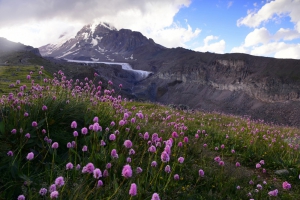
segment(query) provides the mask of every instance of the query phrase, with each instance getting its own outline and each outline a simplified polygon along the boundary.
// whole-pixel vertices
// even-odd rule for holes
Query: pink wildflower
[[[12,151],[8,151],[7,154],[9,156],[13,156],[13,152]]]
[[[74,120],[71,124],[71,128],[72,128],[76,129],[77,127],[77,122],[75,121]]]
[[[28,159],[26,160],[32,160],[34,158],[34,154],[35,153],[32,152],[28,153],[28,154],[26,158]]]
[[[73,169],[73,164],[70,162],[66,164],[66,170],[70,170]]]
[[[132,142],[129,140],[125,140],[124,142],[124,146],[127,148],[131,148],[132,146]]]
[[[78,132],[76,131],[74,131],[73,134],[74,137],[77,137],[78,136]]]
[[[165,167],[165,171],[166,173],[170,173],[171,171],[171,169],[170,165],[168,165]]]
[[[53,191],[52,193],[51,191],[50,197],[51,199],[58,198],[59,194],[58,191]]]
[[[65,182],[64,183],[64,179],[61,175],[60,177],[57,177],[55,181],[55,185],[57,185],[59,187],[63,186]]]
[[[99,121],[99,119],[96,115],[93,120],[94,123],[98,123]]]
[[[131,196],[136,196],[137,194],[137,187],[135,183],[132,183],[130,188],[129,193]]]
[[[267,195],[272,196],[277,196],[278,192],[278,190],[276,189],[267,193],[269,194]]]
[[[124,126],[125,125],[125,121],[124,120],[120,120],[119,123],[120,126]]]
[[[161,155],[161,158],[162,162],[169,162],[170,158],[169,154],[165,151],[163,151]]]
[[[57,191],[56,190],[56,186],[57,185],[53,184],[49,187],[49,192]]]
[[[83,152],[85,152],[89,149],[88,148],[85,144],[82,149]]]
[[[282,185],[283,189],[287,190],[291,189],[291,184],[286,181],[282,183]]]
[[[129,155],[134,155],[135,153],[134,149],[130,149],[129,151]]]
[[[42,108],[43,111],[46,111],[47,110],[47,106],[45,105],[43,105]]]
[[[259,164],[260,163],[262,165],[266,164],[265,163],[264,160],[260,160]]]
[[[184,142],[187,143],[188,143],[189,140],[188,137],[184,137]]]
[[[45,196],[47,193],[47,189],[45,188],[41,188],[39,192],[39,193],[41,196]]]
[[[84,126],[81,130],[81,132],[84,136],[85,135],[88,133],[88,129],[85,127]]]
[[[214,158],[214,161],[219,162],[221,161],[221,158],[218,156]]]
[[[102,177],[102,173],[100,169],[99,168],[95,168],[97,169],[94,169],[93,173],[93,177],[96,179],[100,179],[98,178]]]
[[[116,139],[116,135],[115,134],[110,134],[109,139],[109,140],[114,141]]]
[[[112,157],[114,158],[118,158],[118,155],[116,149],[112,149],[111,154]]]
[[[18,200],[25,200],[25,196],[23,195],[19,195],[17,199]]]
[[[126,178],[128,178],[132,177],[132,170],[130,165],[128,164],[124,166],[122,170],[122,176]]]
[[[37,127],[38,125],[36,121],[33,121],[32,123],[32,127]]]
[[[183,163],[184,162],[184,158],[183,157],[179,157],[178,160],[179,163]]]
[[[98,180],[97,184],[97,188],[98,188],[102,186],[103,186],[103,184],[102,180]]]
[[[152,167],[156,167],[157,166],[157,162],[156,161],[152,161],[151,164]]]
[[[52,145],[53,150],[54,149],[57,149],[59,146],[60,145],[56,142],[55,141]]]
[[[146,132],[145,133],[143,136],[144,140],[148,140],[149,138],[149,134],[150,133]]]
[[[154,153],[156,152],[156,147],[152,145],[148,148],[148,150],[149,152]]]
[[[160,200],[159,194],[158,193],[154,193],[152,196],[151,200]]]
[[[198,172],[200,177],[204,177],[204,170],[200,169],[199,172]]]
[[[141,171],[143,171],[141,167],[137,167],[136,171],[138,175],[139,174],[143,172]]]

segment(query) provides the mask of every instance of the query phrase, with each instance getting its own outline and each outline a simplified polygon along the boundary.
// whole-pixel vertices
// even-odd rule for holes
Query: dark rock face
[[[109,61],[130,63],[133,69],[149,71],[154,73],[143,81],[137,81],[129,75],[119,75],[125,70],[120,69],[118,73],[112,72],[110,77],[128,86],[122,89],[137,99],[155,101],[167,104],[181,104],[193,109],[214,110],[227,113],[242,115],[250,115],[255,118],[280,124],[300,126],[300,114],[299,110],[300,98],[300,60],[286,59],[278,59],[254,56],[243,54],[220,54],[196,52],[182,48],[175,48],[169,49],[155,43],[152,39],[148,39],[140,33],[125,29],[117,30],[107,24],[103,23],[95,27],[88,25],[82,28],[77,35],[60,46],[48,45],[40,48],[42,55],[46,55],[59,58],[87,60],[104,62]],[[127,76],[126,81],[122,77]]]
[[[156,61],[149,62],[148,68],[152,65],[159,69],[154,75],[143,81],[135,87],[135,94],[140,94],[139,98],[150,99],[167,104],[183,104],[192,109],[212,110],[239,115],[250,115],[255,118],[259,119],[263,119],[268,122],[274,122],[278,124],[286,124],[300,127],[300,60],[286,59],[279,59],[260,57],[243,54],[226,54],[222,55],[209,53],[202,53],[179,49],[170,49],[169,52],[164,52],[163,58],[155,57]],[[153,92],[142,92],[149,90]]]

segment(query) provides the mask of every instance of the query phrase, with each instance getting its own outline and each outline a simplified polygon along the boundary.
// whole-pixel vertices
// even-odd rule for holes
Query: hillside
[[[34,84],[30,87],[20,87],[16,92],[0,97],[0,174],[0,199],[98,199],[195,199],[279,199],[286,200],[300,198],[299,183],[299,129],[288,127],[272,126],[259,121],[217,113],[183,111],[156,104],[129,101],[118,94],[118,90],[113,90],[114,82],[104,83],[86,78],[82,81],[67,79],[63,71],[58,71],[54,77],[41,82],[32,78],[44,74],[43,67],[25,78]]]

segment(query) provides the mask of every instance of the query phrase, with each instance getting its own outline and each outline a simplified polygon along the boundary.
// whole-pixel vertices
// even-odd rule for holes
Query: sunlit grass
[[[31,65],[29,66],[0,66],[0,94],[7,94],[12,91],[19,88],[20,85],[24,85],[31,86],[31,81],[26,78],[29,73],[30,75],[30,72],[35,72],[32,78],[38,83],[42,82],[43,77],[44,78],[49,78],[53,76],[51,75],[45,71],[44,70],[42,75],[38,74],[39,69],[40,70],[39,66],[35,66]],[[20,80],[20,84],[15,83]]]

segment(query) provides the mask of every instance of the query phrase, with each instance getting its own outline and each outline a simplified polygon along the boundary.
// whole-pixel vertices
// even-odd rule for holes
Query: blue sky
[[[179,10],[179,11],[174,18],[174,22],[178,22],[183,25],[187,23],[192,27],[198,28],[202,31],[197,37],[186,43],[188,49],[194,49],[199,46],[203,46],[205,38],[212,35],[219,39],[210,40],[210,44],[221,40],[225,41],[225,47],[223,53],[230,53],[236,47],[242,46],[245,42],[247,35],[257,29],[265,28],[273,36],[279,29],[294,30],[295,28],[295,23],[291,21],[290,13],[286,12],[280,15],[274,14],[271,19],[265,21],[256,27],[250,27],[246,25],[238,25],[238,20],[246,17],[249,12],[258,12],[262,7],[267,6],[272,2],[270,1],[240,1],[212,0],[208,1],[204,0],[193,0],[190,5]],[[300,44],[300,35],[298,30],[298,37],[292,40],[285,41],[286,44]],[[272,52],[266,52],[258,55],[269,56],[273,57],[276,53]],[[297,3],[299,10],[300,10],[300,1],[294,1]],[[300,49],[299,47],[295,50],[300,54]],[[286,1],[287,6],[290,1]],[[258,39],[260,36],[258,33],[257,35]],[[245,53],[251,53],[249,51]],[[278,41],[283,41],[279,39]]]
[[[49,0],[45,3],[39,0],[26,1],[22,0],[0,0],[0,37],[4,37],[10,40],[38,47],[50,43],[54,44],[61,43],[73,36],[86,24],[96,24],[100,22],[108,22],[118,29],[126,28],[140,32],[149,38],[153,38],[155,42],[171,48],[179,46],[197,51],[206,52],[226,53],[237,52],[255,55],[282,58],[291,58],[300,59],[300,0],[192,0],[77,0]],[[65,36],[60,38],[61,34]],[[18,13],[17,15],[11,13]]]

